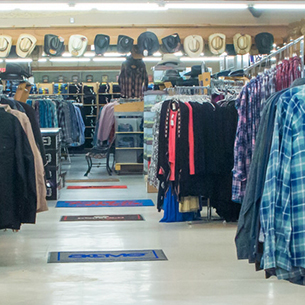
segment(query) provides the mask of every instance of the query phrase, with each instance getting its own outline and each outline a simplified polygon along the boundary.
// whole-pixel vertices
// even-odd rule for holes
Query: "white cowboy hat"
[[[8,56],[10,52],[12,45],[12,37],[7,35],[0,35],[0,57],[3,58]]]
[[[27,34],[21,34],[18,39],[17,42],[16,48],[16,52],[19,57],[25,58],[29,56],[30,56],[36,45],[37,40],[33,35]]]
[[[68,47],[69,51],[73,57],[79,57],[83,55],[86,50],[88,43],[88,38],[82,35],[71,35],[69,41],[69,45]]]
[[[180,64],[180,60],[179,57],[176,56],[172,54],[164,54],[161,61],[157,63],[157,65],[174,66],[178,66]]]
[[[216,33],[209,36],[209,48],[212,54],[219,55],[225,52],[226,48],[226,37],[225,35],[220,33]]]
[[[202,52],[203,54],[204,48],[204,41],[202,37],[198,35],[189,35],[191,36],[187,36],[184,40],[183,46],[185,51],[189,57],[199,57]]]
[[[239,33],[235,35],[234,34],[233,40],[235,52],[239,55],[244,55],[250,52],[252,45],[252,40],[251,36],[247,34],[243,35]]]

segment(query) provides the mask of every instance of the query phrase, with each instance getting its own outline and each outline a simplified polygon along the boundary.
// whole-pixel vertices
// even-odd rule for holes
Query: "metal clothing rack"
[[[177,87],[172,87],[164,89],[168,92],[169,95],[181,94],[182,95],[197,95],[195,94],[202,95],[206,95],[204,92],[205,89],[207,93],[207,94],[211,94],[211,87],[209,86],[175,86]]]
[[[245,71],[247,75],[249,72],[257,67],[262,65],[263,63],[271,61],[271,59],[278,55],[283,53],[285,52],[292,47],[294,47],[298,44],[300,44],[300,48],[301,68],[301,76],[304,77],[304,36],[302,36],[292,41],[276,51],[265,57],[259,61],[253,64],[247,68],[246,67]]]

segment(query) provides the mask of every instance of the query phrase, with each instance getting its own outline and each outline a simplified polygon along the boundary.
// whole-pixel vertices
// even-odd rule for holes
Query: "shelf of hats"
[[[139,29],[121,29],[122,34],[114,35],[114,30],[108,29],[109,34],[100,34],[100,28],[79,29],[83,34],[72,33],[77,30],[72,28],[63,30],[64,35],[60,35],[58,28],[51,28],[46,34],[44,29],[38,29],[27,34],[14,29],[10,31],[4,29],[0,39],[0,75],[6,94],[13,96],[19,81],[26,78],[33,84],[31,94],[36,95],[60,95],[65,99],[71,99],[83,105],[88,111],[91,121],[91,130],[102,107],[113,99],[129,102],[144,100],[144,92],[151,91],[164,93],[165,87],[209,85],[209,77],[238,78],[244,78],[243,69],[262,57],[258,54],[269,54],[274,47],[275,43],[282,43],[279,39],[280,35],[276,31],[276,40],[272,33],[258,33],[259,29],[251,28],[250,34],[233,33],[229,36],[224,33],[215,33],[207,35],[203,28],[193,29],[191,34],[189,29],[164,29],[157,31],[168,34],[159,37],[152,31],[143,31]],[[150,161],[151,129],[147,124],[144,134],[144,169],[147,174]],[[160,94],[156,93],[156,98],[148,97],[150,106],[160,100]],[[9,35],[9,33],[18,33],[18,36]],[[47,34],[52,30],[54,34]],[[91,133],[88,138],[93,138]]]

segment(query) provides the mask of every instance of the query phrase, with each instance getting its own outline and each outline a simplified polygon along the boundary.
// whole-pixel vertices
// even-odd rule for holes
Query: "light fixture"
[[[175,56],[179,56],[179,57],[183,56],[183,53],[181,51],[174,53]]]
[[[45,58],[41,58],[37,61],[40,62],[47,62],[47,59]]]
[[[166,2],[165,7],[169,9],[209,9],[213,10],[214,9],[220,10],[233,9],[237,10],[238,9],[247,9],[248,5],[244,3],[227,3],[221,2],[215,3],[180,3],[176,2],[178,3],[167,3]]]
[[[91,52],[89,51],[84,53],[84,57],[94,57],[95,56],[95,52]]]
[[[21,59],[23,58],[18,58],[16,59],[5,59],[5,62],[10,63],[28,63],[32,62],[32,59],[31,58],[27,58]]]
[[[74,9],[75,10],[88,10],[95,9],[103,11],[154,11],[167,10],[167,6],[160,6],[156,3],[76,3]]]
[[[119,58],[118,57],[114,58],[108,57],[109,58],[101,57],[96,57],[98,58],[93,58],[93,61],[96,62],[123,62],[127,59],[123,57]]]
[[[89,62],[92,60],[89,58],[50,58],[50,62]]]
[[[162,56],[163,55],[159,52],[155,52],[153,55],[153,56],[158,57]]]
[[[157,62],[162,60],[162,58],[160,57],[144,57],[143,60],[145,62]]]
[[[118,57],[123,56],[125,55],[117,52],[107,52],[103,54],[105,55],[103,56],[108,57]]]
[[[179,59],[183,62],[194,62],[211,61],[218,61],[222,60],[220,58],[215,56],[216,57],[200,57],[196,58],[186,57],[182,57]]]
[[[68,52],[64,52],[62,55],[62,57],[72,57],[72,54]]]
[[[27,3],[4,3],[0,4],[0,11],[23,10],[21,11],[68,11],[74,8],[70,6],[66,3],[33,3],[29,2]]]
[[[274,3],[272,4],[254,4],[253,7],[254,9],[263,10],[296,10],[305,9],[305,4],[299,4],[295,3],[287,4]]]

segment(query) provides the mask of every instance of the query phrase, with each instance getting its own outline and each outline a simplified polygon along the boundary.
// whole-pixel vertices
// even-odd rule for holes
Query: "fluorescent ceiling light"
[[[247,4],[239,3],[238,4],[234,3],[227,3],[219,2],[217,3],[167,3],[166,2],[165,7],[169,9],[215,9],[219,10],[226,9],[247,9],[248,5]]]
[[[89,62],[92,60],[89,58],[50,58],[50,62]]]
[[[72,54],[68,52],[64,52],[62,55],[62,57],[72,57]]]
[[[108,58],[102,57],[96,57],[98,58],[93,58],[93,61],[96,62],[123,62],[127,59],[123,57],[117,57],[113,58],[109,57]]]
[[[0,4],[0,11],[9,11],[14,10],[33,11],[67,11],[72,10],[75,8],[69,6],[67,3],[33,3],[29,2],[27,3],[4,3]]]
[[[153,56],[158,57],[162,56],[163,55],[159,52],[155,52],[153,55]]]
[[[5,62],[10,63],[28,63],[32,62],[32,59],[30,58],[20,59],[22,58],[18,59],[20,58],[16,59],[6,59]]]
[[[159,6],[157,3],[76,3],[75,6],[75,10],[87,10],[96,9],[102,11],[151,11],[156,10],[158,11],[163,10],[167,10],[167,7],[163,6]]]
[[[105,55],[103,56],[108,57],[118,57],[123,56],[125,55],[117,52],[107,52],[103,54]]]
[[[305,4],[285,4],[276,3],[272,4],[257,4],[253,5],[254,10],[255,9],[264,10],[272,9],[273,10],[294,10],[305,9]]]
[[[40,62],[47,62],[47,59],[45,58],[41,58],[37,61]]]
[[[92,52],[88,51],[90,52],[85,52],[84,55],[84,57],[94,57],[96,55],[95,52]]]
[[[183,54],[180,50],[179,52],[174,53],[175,56],[183,56]]]
[[[194,58],[186,57],[182,57],[179,59],[183,62],[194,62],[211,61],[220,61],[220,58],[218,57],[202,57]]]
[[[160,57],[144,57],[143,60],[145,62],[156,62],[161,61],[162,58]]]

